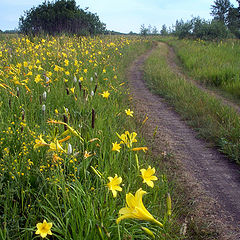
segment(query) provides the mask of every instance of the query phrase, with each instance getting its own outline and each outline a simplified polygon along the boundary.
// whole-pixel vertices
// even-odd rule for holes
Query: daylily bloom
[[[66,152],[62,147],[57,139],[55,142],[51,142],[49,148],[50,146],[49,151]]]
[[[48,144],[43,140],[42,135],[41,133],[39,137],[38,138],[40,139],[36,139],[35,141],[36,145],[35,143],[34,148],[35,149],[39,147],[46,146],[50,145]]]
[[[121,216],[116,220],[117,224],[122,220],[128,218],[143,220],[150,221],[155,223],[162,227],[163,227],[163,224],[156,220],[147,210],[144,206],[142,201],[142,197],[146,192],[142,190],[142,188],[138,189],[134,196],[130,193],[126,194],[126,198],[127,206],[125,207],[120,209],[119,212],[122,216]]]
[[[159,179],[155,176],[153,176],[155,173],[155,168],[151,168],[150,165],[147,170],[145,169],[140,169],[142,175],[141,176],[143,179],[143,183],[145,183],[149,186],[153,188],[154,186],[153,180],[154,181]]]
[[[35,234],[40,234],[41,237],[44,238],[49,234],[50,235],[52,235],[52,233],[50,229],[51,229],[52,225],[52,223],[47,223],[46,219],[45,221],[44,219],[43,223],[37,223],[37,232],[36,230]]]
[[[116,173],[114,178],[112,177],[108,177],[109,181],[109,183],[107,185],[110,191],[111,190],[113,194],[114,199],[117,195],[117,191],[122,191],[122,188],[118,185],[122,182],[122,178],[120,176],[119,178],[117,174]]]
[[[125,131],[125,134],[121,134],[121,136],[117,133],[116,133],[118,137],[122,140],[120,143],[120,144],[124,144],[122,143],[126,144],[127,147],[130,148],[132,147],[132,143],[137,142],[137,140],[135,139],[137,135],[138,134],[134,132],[130,133],[127,131]]]
[[[108,98],[110,94],[108,91],[104,91],[101,95],[105,98]]]
[[[121,147],[120,144],[119,144],[116,142],[111,144],[114,146],[112,147],[112,151],[116,151],[120,152]]]
[[[84,154],[84,158],[87,159],[87,158],[92,156],[94,154],[90,154],[92,153],[90,152],[85,151]]]
[[[133,117],[133,110],[132,112],[129,108],[128,110],[125,110],[125,113],[129,116]]]

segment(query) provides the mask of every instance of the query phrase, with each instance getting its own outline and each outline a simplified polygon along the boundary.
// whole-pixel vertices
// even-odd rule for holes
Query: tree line
[[[206,40],[220,39],[229,38],[233,38],[235,37],[240,38],[240,0],[237,0],[238,4],[238,7],[234,7],[229,0],[215,0],[213,5],[211,5],[211,10],[210,14],[213,16],[213,20],[206,20],[199,17],[194,17],[190,20],[184,22],[182,19],[176,21],[175,25],[171,28],[167,28],[165,24],[161,27],[163,28],[159,31],[148,31],[153,28],[147,28],[143,24],[140,29],[140,35],[147,35],[151,34],[153,35],[157,34],[166,35],[172,34],[180,38],[180,39],[185,38],[198,38]]]
[[[39,34],[57,34],[62,33],[84,35],[88,35],[99,34],[104,33],[106,29],[106,24],[102,23],[97,15],[90,12],[86,9],[84,10],[77,6],[75,0],[58,0],[53,2],[47,1],[44,2],[37,7],[33,7],[29,10],[25,11],[23,16],[20,17],[19,22],[19,29],[21,33],[34,35]]]

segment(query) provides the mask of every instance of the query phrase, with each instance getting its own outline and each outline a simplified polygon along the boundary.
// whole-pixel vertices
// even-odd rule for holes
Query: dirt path
[[[192,203],[198,211],[198,216],[211,224],[211,228],[216,228],[220,233],[219,237],[213,239],[228,239],[236,240],[240,239],[240,167],[235,164],[231,163],[215,150],[209,148],[205,142],[196,138],[196,133],[192,130],[182,121],[180,116],[167,104],[165,100],[149,91],[144,82],[142,67],[144,62],[154,49],[139,57],[129,69],[128,76],[129,84],[134,103],[135,109],[139,116],[148,115],[149,119],[146,124],[148,129],[146,138],[150,139],[157,125],[158,129],[155,141],[153,152],[157,155],[161,154],[164,150],[169,151],[174,153],[175,158],[179,165],[176,173],[186,185],[192,198]]]
[[[160,45],[165,45],[168,49],[168,63],[170,67],[171,65],[172,70],[181,77],[189,81],[202,90],[215,97],[222,101],[223,104],[226,105],[230,106],[233,108],[240,114],[240,106],[234,103],[220,95],[220,93],[216,90],[211,90],[206,87],[195,81],[184,73],[182,69],[179,65],[180,65],[179,61],[177,58],[173,48],[164,43],[161,42]]]

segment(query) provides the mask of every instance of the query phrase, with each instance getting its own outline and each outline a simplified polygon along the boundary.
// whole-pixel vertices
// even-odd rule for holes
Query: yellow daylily
[[[125,131],[125,133],[120,135],[117,133],[116,133],[118,137],[122,140],[120,143],[120,144],[124,144],[122,143],[126,144],[127,147],[130,148],[132,147],[132,143],[137,142],[136,138],[137,134],[137,133],[134,132],[130,133],[127,131]]]
[[[120,144],[119,144],[116,142],[111,144],[114,146],[112,147],[112,151],[116,151],[120,152],[121,147]]]
[[[37,232],[36,230],[35,234],[40,234],[41,237],[44,238],[49,234],[50,235],[52,235],[52,233],[50,229],[51,229],[52,225],[51,221],[50,223],[46,223],[48,222],[44,219],[43,223],[37,223]]]
[[[49,147],[49,151],[66,152],[62,147],[59,142],[60,141],[56,140],[55,141],[50,143]]]
[[[108,177],[109,183],[107,185],[109,189],[110,191],[111,189],[114,199],[117,195],[117,191],[122,191],[122,188],[118,185],[121,184],[122,180],[122,179],[120,176],[119,178],[117,174],[115,174],[114,178],[112,177]]]
[[[154,181],[158,180],[159,179],[155,176],[153,176],[155,173],[155,168],[151,168],[150,165],[147,170],[145,169],[140,169],[141,175],[142,173],[141,177],[143,178],[143,183],[145,183],[149,186],[153,188],[154,186],[153,180]]]
[[[142,196],[147,193],[141,189],[141,188],[139,189],[138,189],[134,196],[130,193],[126,194],[126,200],[127,206],[119,210],[119,214],[122,215],[116,220],[117,224],[122,220],[127,218],[143,220],[150,221],[155,223],[162,227],[163,227],[163,224],[156,220],[147,210],[144,206],[142,200]]]
[[[34,149],[44,146],[48,146],[50,144],[48,144],[43,140],[42,135],[41,133],[38,138],[40,139],[36,139],[35,142],[37,144],[34,145]]]

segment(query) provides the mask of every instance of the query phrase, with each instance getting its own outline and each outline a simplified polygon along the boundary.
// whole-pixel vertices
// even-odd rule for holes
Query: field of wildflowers
[[[124,69],[135,57],[151,47],[151,43],[140,38],[110,37],[82,38],[62,36],[60,37],[30,38],[19,36],[2,38],[0,42],[0,169],[0,239],[135,239],[179,239],[171,229],[177,228],[172,219],[172,210],[169,184],[165,175],[148,162],[148,149],[145,145],[134,124],[134,113],[129,106],[129,95],[124,76]]]

